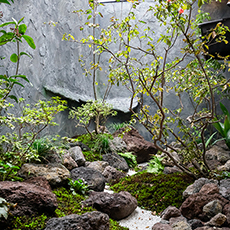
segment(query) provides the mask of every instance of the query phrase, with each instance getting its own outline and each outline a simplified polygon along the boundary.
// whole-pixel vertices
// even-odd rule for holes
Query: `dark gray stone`
[[[128,171],[129,169],[129,167],[127,163],[124,158],[115,153],[110,153],[102,155],[104,161],[106,161],[110,164],[109,165],[117,169],[123,170],[124,171]]]
[[[74,181],[77,180],[82,179],[87,182],[87,186],[88,185],[90,190],[98,191],[99,192],[104,190],[105,186],[105,179],[103,175],[98,171],[90,168],[82,167],[78,167],[80,168],[76,168],[72,170],[71,171],[71,177]]]
[[[92,212],[90,212],[80,215],[73,214],[59,218],[53,218],[48,221],[45,230],[109,230],[109,216],[106,214],[96,211]]]
[[[85,166],[85,163],[86,161],[81,149],[79,146],[74,146],[76,147],[73,147],[68,150],[70,155],[80,168],[80,166]]]
[[[125,173],[122,172],[118,170],[111,166],[107,166],[102,174],[104,174],[102,175],[106,178],[106,182],[111,182],[113,180],[117,181],[118,183],[119,179],[120,179],[126,176]]]

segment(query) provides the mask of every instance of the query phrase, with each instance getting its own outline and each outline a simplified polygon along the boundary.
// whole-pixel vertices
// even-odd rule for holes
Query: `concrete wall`
[[[92,32],[88,30],[79,31],[79,27],[84,23],[86,16],[79,16],[75,13],[72,13],[73,10],[84,9],[88,8],[87,1],[75,0],[64,0],[60,1],[40,0],[35,1],[25,0],[18,0],[10,6],[1,3],[0,8],[3,12],[4,16],[1,21],[9,21],[13,17],[17,20],[25,16],[24,22],[28,27],[27,34],[34,38],[37,47],[35,51],[23,43],[20,49],[30,54],[33,58],[23,57],[20,64],[20,73],[26,75],[32,84],[25,83],[25,88],[16,88],[14,93],[19,97],[24,97],[26,101],[31,103],[35,102],[39,99],[49,98],[50,96],[58,94],[70,99],[69,102],[71,106],[78,106],[82,101],[86,101],[93,98],[92,76],[85,77],[83,68],[78,61],[79,58],[82,54],[88,64],[92,59],[92,53],[88,48],[77,43],[62,41],[63,33],[72,34],[76,39],[80,39],[84,36]],[[130,118],[130,114],[127,113],[129,104],[129,91],[122,87],[113,87],[109,97],[109,103],[113,103],[116,108],[121,111],[118,117],[111,120],[110,122],[121,122]],[[127,1],[122,3],[110,3],[97,9],[102,12],[104,18],[98,19],[100,24],[106,26],[108,20],[114,13],[123,17],[129,12],[130,5]],[[84,130],[74,128],[74,122],[68,119],[68,112],[66,111],[59,115],[57,120],[60,125],[54,129],[47,130],[47,132],[54,132],[62,135],[73,136],[78,134]],[[1,56],[6,56],[5,60],[1,61],[0,74],[7,72],[10,76],[15,73],[15,65],[9,62],[9,54],[15,52],[15,43],[9,45],[0,47]],[[218,3],[211,5],[207,5],[203,8],[209,11],[214,18],[224,17],[230,15],[230,9]],[[154,17],[149,14],[145,14],[144,17],[155,32],[157,36],[164,31],[164,28],[159,26]],[[102,83],[106,81],[106,72],[97,72],[97,80],[99,84],[97,88],[98,95],[102,98],[105,88]],[[142,15],[153,1],[147,0],[139,5],[137,11]],[[171,95],[166,95],[166,102],[173,108],[175,105],[175,98]],[[139,130],[146,139],[152,139],[141,126],[137,126]],[[192,108],[187,99],[185,98],[188,115]],[[102,61],[102,66],[107,66],[107,61],[105,57]],[[171,54],[172,58],[180,52],[179,50]],[[55,27],[52,22],[57,23]],[[154,105],[152,109],[154,113]],[[137,102],[134,106],[136,108]]]

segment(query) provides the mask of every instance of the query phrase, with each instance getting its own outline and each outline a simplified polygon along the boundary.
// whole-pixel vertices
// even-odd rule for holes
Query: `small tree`
[[[200,175],[205,176],[210,175],[210,168],[205,157],[206,150],[205,141],[205,132],[215,116],[215,94],[224,92],[228,87],[228,81],[220,74],[226,67],[225,62],[222,64],[212,59],[206,60],[202,57],[202,54],[209,55],[203,48],[210,39],[210,35],[219,42],[225,40],[225,32],[229,29],[219,25],[209,34],[201,39],[196,35],[199,31],[198,25],[203,19],[208,18],[208,14],[198,12],[196,19],[192,18],[192,14],[196,0],[179,1],[163,0],[154,0],[152,4],[144,14],[149,14],[157,20],[160,26],[164,26],[164,33],[157,37],[145,20],[137,20],[137,8],[140,3],[137,1],[133,1],[132,8],[128,14],[124,19],[120,19],[113,17],[110,20],[110,25],[106,28],[100,28],[98,24],[90,24],[91,27],[99,28],[100,33],[99,39],[91,35],[81,41],[82,43],[96,46],[95,53],[100,55],[104,53],[112,54],[108,64],[109,70],[109,79],[112,84],[121,82],[129,88],[132,93],[132,97],[130,109],[134,116],[152,135],[154,144],[158,150],[168,155],[175,165],[183,171],[195,177]],[[194,108],[193,112],[187,119],[183,116],[184,106],[182,97],[187,94]],[[177,108],[173,110],[168,107],[165,102],[165,96],[170,93],[177,96]],[[141,106],[139,114],[132,110],[133,99],[138,95],[143,95],[139,101]],[[145,102],[147,96],[157,108],[154,114]],[[173,136],[175,140],[181,147],[179,150],[169,143],[169,135]],[[173,61],[169,61],[169,55],[173,50],[180,51],[180,55],[174,57]],[[175,159],[171,153],[173,151],[177,152],[180,157],[179,161]],[[202,141],[202,148],[199,147],[196,141],[199,135]],[[173,124],[179,128],[179,133],[173,129]],[[117,51],[112,45],[117,42]],[[200,1],[198,3],[200,7],[205,1]],[[194,168],[189,168],[191,162]],[[158,49],[158,45],[164,48]],[[85,26],[89,26],[88,22]]]
[[[93,138],[92,134],[89,129],[90,122],[92,119],[96,119],[95,123],[96,125],[96,129],[95,127],[96,134],[98,134],[104,130],[100,131],[100,126],[104,125],[108,116],[115,116],[117,113],[113,110],[112,106],[104,102],[100,101],[88,101],[87,103],[77,108],[73,108],[70,112],[70,118],[75,118],[78,122],[77,126],[83,126],[91,136],[91,140]]]

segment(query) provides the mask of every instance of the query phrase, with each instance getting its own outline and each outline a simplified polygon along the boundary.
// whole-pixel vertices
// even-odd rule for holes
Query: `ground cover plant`
[[[183,202],[182,193],[187,187],[189,185],[193,183],[194,179],[185,174],[178,173],[170,174],[164,175],[166,174],[160,174],[158,175],[146,172],[142,172],[128,177],[123,178],[116,184],[110,187],[116,192],[125,191],[130,192],[137,200],[139,206],[145,209],[150,210],[155,214],[159,214],[170,205],[175,206],[179,208]]]

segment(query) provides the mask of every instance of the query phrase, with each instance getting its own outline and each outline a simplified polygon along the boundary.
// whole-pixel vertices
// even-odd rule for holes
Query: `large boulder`
[[[136,209],[137,205],[137,200],[129,193],[125,191],[123,191],[119,193],[115,193],[111,194],[106,192],[92,192],[87,200],[83,201],[83,206],[92,206],[98,210],[109,215],[109,217],[116,220],[120,220],[123,219],[128,216]]]
[[[87,186],[88,185],[90,190],[98,191],[99,192],[104,190],[105,186],[105,177],[98,171],[91,168],[83,167],[78,167],[80,168],[76,168],[72,170],[71,171],[71,177],[74,181],[77,180],[82,179],[87,182]]]
[[[31,183],[19,182],[6,181],[2,181],[1,183],[0,181],[0,197],[1,197],[7,200],[8,202],[17,204],[16,207],[10,212],[15,216],[21,216],[30,215],[28,216],[35,214],[35,215],[45,213],[49,214],[53,214],[58,205],[57,206],[57,202],[56,195],[52,193],[53,192],[49,190]]]
[[[153,143],[150,142],[145,140],[139,133],[136,129],[132,128],[131,129],[131,130],[127,132],[124,133],[122,140],[126,143],[128,152],[132,152],[137,156],[136,161],[137,159],[137,163],[141,163],[149,161],[151,157],[151,155],[155,155],[157,153],[157,149],[155,148]],[[114,137],[116,137],[125,130],[122,128],[114,133]]]
[[[129,169],[129,167],[125,159],[117,154],[115,153],[110,153],[102,155],[103,160],[109,163],[109,165],[117,169],[122,170],[127,172]]]
[[[45,177],[51,186],[52,187],[61,186],[67,184],[68,180],[69,177],[70,179],[70,172],[61,164],[29,164],[27,163],[22,166],[18,173],[19,176],[25,179],[27,179],[33,177],[37,177],[42,176],[40,177]]]
[[[45,230],[96,230],[109,230],[109,216],[106,214],[96,211],[92,211],[94,212],[89,212],[82,215],[73,214],[59,218],[53,218],[48,221]]]

